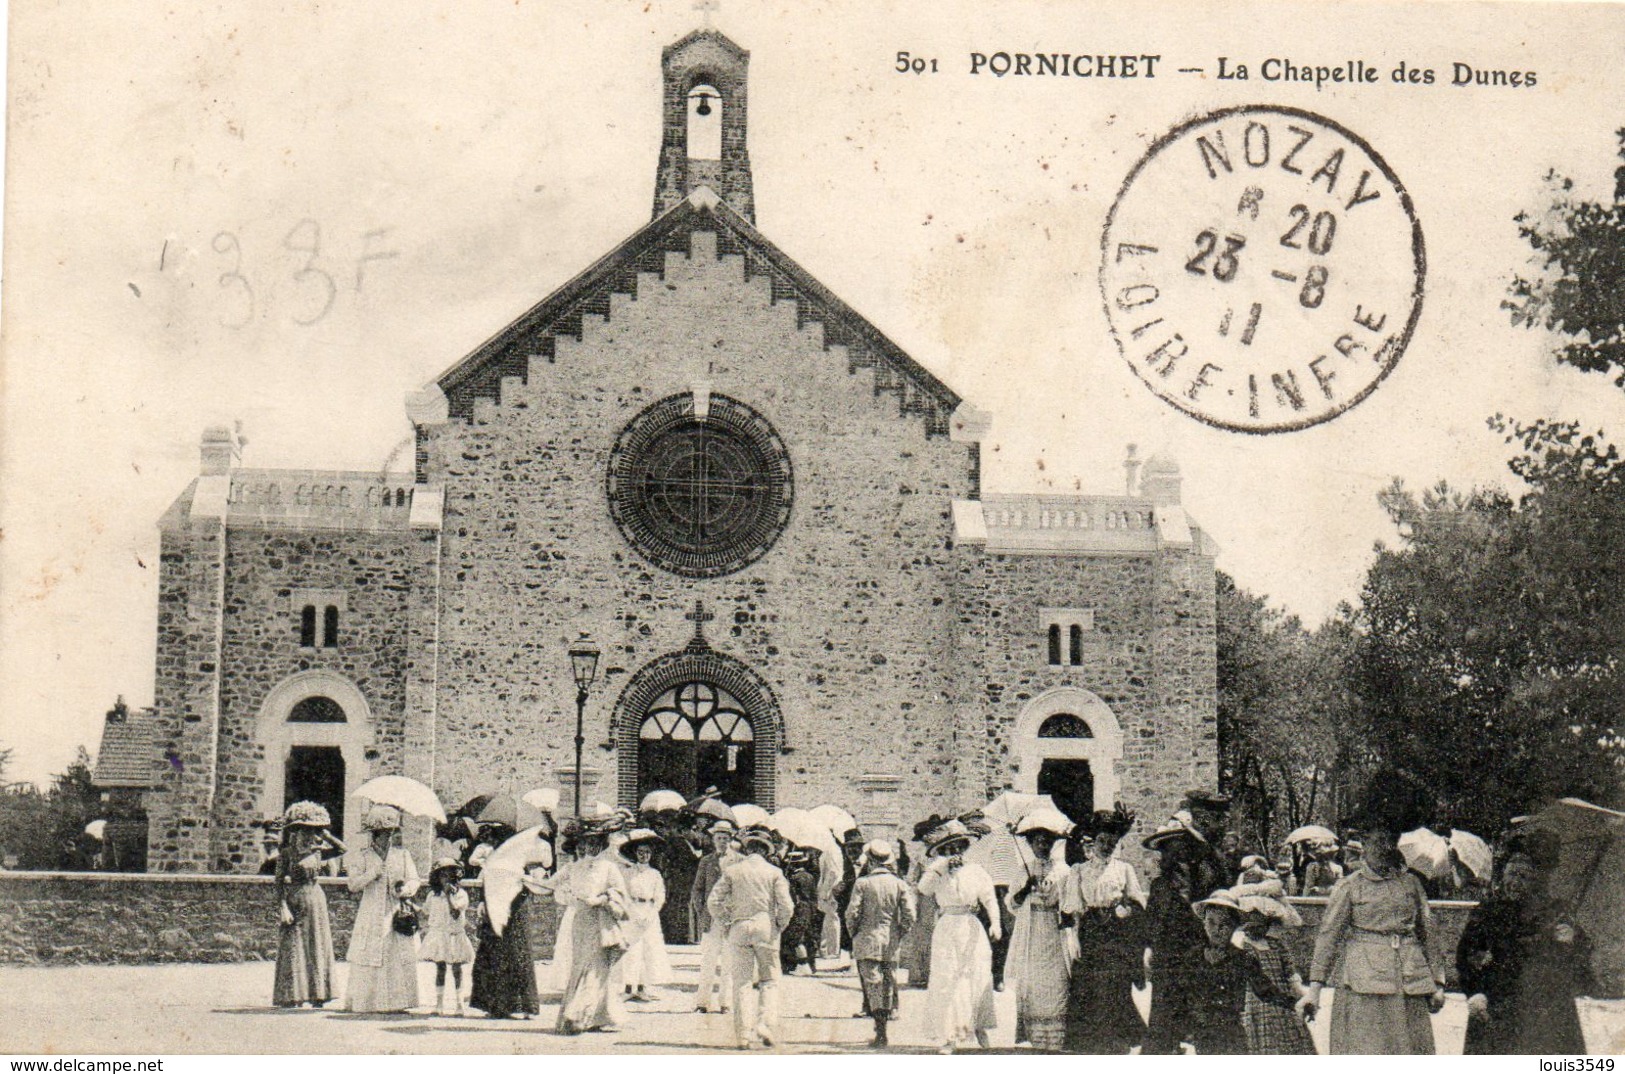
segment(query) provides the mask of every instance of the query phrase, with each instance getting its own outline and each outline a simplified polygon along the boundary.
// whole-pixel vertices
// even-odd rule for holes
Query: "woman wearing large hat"
[[[1144,951],[1147,941],[1146,893],[1135,867],[1118,852],[1123,837],[1133,827],[1135,816],[1120,804],[1112,811],[1098,810],[1078,825],[1075,841],[1085,851],[1085,860],[1074,865],[1063,887],[1061,909],[1075,924],[1075,941],[1065,1023],[1065,1050],[1085,1054],[1127,1054],[1144,1037],[1145,1025],[1133,1000],[1134,988],[1145,984]]]
[[[374,805],[363,819],[361,827],[369,842],[346,855],[347,887],[361,895],[346,957],[349,968],[346,1009],[357,1012],[400,1012],[418,1005],[417,937],[395,930],[394,919],[402,901],[414,897],[421,883],[411,857],[397,845],[401,823],[400,812],[392,806]]]
[[[1317,937],[1308,989],[1298,1008],[1311,1018],[1319,1005],[1321,991],[1328,982],[1337,988],[1331,1019],[1330,1049],[1333,1054],[1434,1054],[1435,1048],[1430,1013],[1443,1007],[1443,962],[1430,952],[1430,912],[1421,880],[1408,870],[1396,844],[1400,834],[1428,823],[1433,801],[1424,789],[1396,772],[1379,772],[1368,784],[1359,808],[1343,824],[1362,839],[1365,857],[1360,869],[1335,884]]]
[[[1063,1043],[1069,975],[1067,943],[1061,926],[1060,903],[1062,888],[1069,871],[1055,849],[1074,825],[1056,809],[1040,808],[1024,816],[1016,827],[1016,834],[1028,845],[1023,860],[1029,876],[1023,887],[1006,895],[1006,905],[1015,917],[1005,970],[1006,978],[1016,995],[1016,1043],[1029,1043],[1036,1049],[1059,1052]]]
[[[566,831],[576,845],[577,859],[553,879],[555,897],[572,903],[576,909],[568,941],[571,946],[571,973],[560,1002],[558,1030],[568,1035],[590,1030],[613,1031],[625,1017],[618,990],[613,987],[614,972],[630,945],[631,900],[618,852],[611,848],[611,838],[625,827],[630,816],[619,812],[608,817],[579,819]]]
[[[624,989],[635,1002],[654,1002],[648,989],[670,983],[673,975],[662,927],[661,912],[666,902],[667,892],[663,876],[652,864],[655,854],[667,845],[666,840],[651,828],[638,828],[627,833],[617,849],[624,860],[631,915],[626,924],[629,947],[622,963],[624,974]]]
[[[964,1040],[973,1036],[980,1047],[988,1047],[988,1032],[996,1025],[993,994],[992,953],[988,933],[976,915],[979,908],[987,913],[994,935],[998,936],[1000,916],[992,878],[981,866],[962,859],[974,839],[964,822],[954,818],[923,834],[929,860],[920,881],[920,892],[935,898],[938,918],[932,936],[930,974],[927,998],[933,1034],[943,1052],[950,1052]]]
[[[319,881],[325,859],[344,852],[344,847],[331,835],[329,811],[317,803],[302,800],[291,805],[280,821],[281,841],[275,863],[275,886],[279,903],[280,929],[272,1002],[279,1007],[296,1007],[306,1003],[318,1008],[332,999],[332,969],[334,958],[329,907]]]

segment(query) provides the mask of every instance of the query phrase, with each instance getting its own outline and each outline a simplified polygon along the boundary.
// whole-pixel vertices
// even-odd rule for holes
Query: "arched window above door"
[[[1074,714],[1066,713],[1057,713],[1046,718],[1038,729],[1037,737],[1043,739],[1086,739],[1095,737],[1087,722]]]

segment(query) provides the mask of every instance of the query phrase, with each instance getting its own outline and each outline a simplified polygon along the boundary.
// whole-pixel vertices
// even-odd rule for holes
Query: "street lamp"
[[[600,651],[587,633],[581,633],[568,652],[577,689],[577,715],[575,739],[575,816],[580,817],[582,813],[581,797],[582,793],[582,756],[584,741],[584,712],[589,688],[595,680]]]

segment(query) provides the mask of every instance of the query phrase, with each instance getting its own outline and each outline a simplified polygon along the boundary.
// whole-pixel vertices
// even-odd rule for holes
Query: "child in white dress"
[[[475,953],[466,928],[469,897],[461,887],[462,867],[454,858],[443,858],[436,861],[431,871],[420,957],[436,965],[436,1011],[459,1016],[463,1013],[462,967],[473,960]],[[445,988],[448,965],[452,976],[452,1003],[448,1013],[445,1001]]]

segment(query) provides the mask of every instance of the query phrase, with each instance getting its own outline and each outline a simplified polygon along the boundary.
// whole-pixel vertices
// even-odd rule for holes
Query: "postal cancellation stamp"
[[[1409,194],[1381,156],[1353,131],[1311,112],[1286,107],[1246,106],[1217,111],[1183,123],[1158,140],[1126,178],[1103,230],[1102,293],[1114,337],[1132,370],[1158,397],[1191,416],[1222,429],[1270,434],[1305,428],[1333,419],[1372,393],[1403,355],[1420,314],[1425,276],[1424,237]]]

